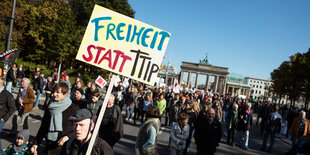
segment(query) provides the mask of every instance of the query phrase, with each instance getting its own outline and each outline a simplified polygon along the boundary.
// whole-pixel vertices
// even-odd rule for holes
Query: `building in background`
[[[245,79],[245,83],[249,85],[251,87],[250,90],[250,98],[252,98],[255,102],[255,100],[258,101],[258,100],[265,101],[265,100],[272,101],[272,97],[269,90],[270,90],[271,84],[272,84],[271,80],[263,79],[252,77],[246,77]]]
[[[158,76],[161,82],[159,83],[163,83],[169,85],[167,86],[171,85],[175,84],[175,83],[179,78],[179,73],[177,71],[176,67],[171,65],[169,62],[167,65],[161,65],[160,72],[159,70]]]
[[[231,73],[230,72],[227,76],[226,90],[226,94],[230,94],[232,96],[239,96],[245,98],[249,98],[250,92],[250,84],[249,86],[246,82],[245,84],[245,77],[239,74]]]

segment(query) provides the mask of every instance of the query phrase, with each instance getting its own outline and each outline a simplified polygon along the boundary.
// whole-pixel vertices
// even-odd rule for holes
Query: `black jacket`
[[[87,151],[90,140],[87,143],[83,144],[79,141],[74,138],[75,139],[71,139],[65,143],[62,147],[60,154],[63,155],[85,155]],[[99,137],[97,137],[93,146],[92,150],[91,155],[113,155],[114,153],[110,145],[105,141]]]
[[[79,108],[77,105],[73,104],[71,104],[66,110],[62,112],[63,119],[62,122],[63,131],[58,133],[58,138],[56,142],[61,138],[65,136],[67,136],[70,138],[74,138],[73,125],[70,119],[74,112],[76,112]],[[43,118],[41,122],[41,125],[35,139],[34,144],[38,145],[42,142],[43,138],[47,139],[47,136],[50,124],[51,118],[51,116],[49,110],[46,110],[44,114]],[[55,144],[53,145],[46,145],[47,149],[52,149],[57,147],[57,143],[55,146]]]
[[[7,73],[6,81],[9,82],[14,82],[15,78],[13,69],[11,67]]]
[[[92,102],[86,99],[81,99],[79,100],[75,99],[71,101],[73,102],[71,103],[78,105],[80,109],[82,109],[87,108],[88,104],[89,104]]]
[[[110,108],[106,108],[106,110],[104,114],[103,119],[100,126],[99,133],[99,137],[105,140],[106,141],[113,147],[116,142],[123,136],[123,120],[119,106],[115,105],[114,106]],[[99,116],[99,113],[102,106],[101,106],[98,111],[97,116]]]
[[[210,125],[207,118],[203,113],[200,113],[200,114],[198,117],[195,129],[195,133],[194,136],[197,147],[197,150],[204,152],[208,154],[212,154],[216,152],[216,149],[217,143],[218,145],[220,141],[222,136],[222,128],[220,123],[216,118]]]
[[[51,91],[51,93],[53,93],[53,89],[55,85],[54,81],[50,82],[52,83],[48,82],[47,83],[45,89],[45,91]]]
[[[40,90],[40,93],[44,92],[43,91],[44,83],[43,82],[43,78],[40,76],[36,78],[34,82],[34,86],[33,86],[35,91]]]
[[[16,78],[20,78],[21,79],[25,77],[25,74],[23,70],[21,71],[17,70],[17,73]]]
[[[0,93],[0,120],[1,118],[6,122],[15,111],[16,110],[15,101],[13,95],[10,93],[5,89]]]
[[[251,126],[252,126],[253,118],[252,113],[252,109],[250,113],[251,114],[247,114],[245,109],[240,111],[239,110],[239,115],[238,130],[246,131],[244,130],[250,130]]]

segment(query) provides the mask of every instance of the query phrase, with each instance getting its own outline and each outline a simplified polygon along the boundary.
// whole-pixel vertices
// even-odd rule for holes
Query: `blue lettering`
[[[136,35],[137,37],[137,45],[141,44],[139,42],[142,31],[146,28],[144,27],[143,27],[138,31],[140,32],[135,32],[137,31],[137,27],[135,24],[133,34],[130,42],[133,42]]]
[[[111,24],[108,24],[107,29],[107,33],[106,40],[110,39],[109,38],[109,36],[110,34],[115,41],[116,39],[116,38],[112,32],[113,31],[115,30],[115,25],[113,23],[109,23]]]
[[[113,18],[111,17],[99,17],[101,18],[96,18],[92,20],[91,19],[91,23],[95,23],[95,30],[94,41],[98,41],[98,33],[99,29],[104,28],[104,26],[100,25],[99,26],[99,21],[104,20],[110,20]]]
[[[149,29],[146,29],[143,33],[141,40],[142,44],[144,47],[148,47],[148,45],[145,41],[145,39],[151,37],[147,35],[148,32],[152,32],[154,30],[151,28],[147,28]]]
[[[162,50],[162,46],[164,42],[164,41],[166,38],[166,37],[170,38],[170,34],[164,31],[163,31],[158,34],[162,35],[161,40],[158,46],[158,50]]]
[[[125,38],[121,36],[120,37],[120,33],[121,33],[124,31],[120,29],[125,26],[125,23],[119,23],[116,30],[118,40],[122,40]]]
[[[128,42],[130,38],[131,31],[132,25],[130,24],[129,23],[128,28],[126,40],[126,42]]]
[[[158,31],[156,31],[154,35],[153,39],[150,46],[151,50],[152,48],[153,50],[157,39],[158,33]]]

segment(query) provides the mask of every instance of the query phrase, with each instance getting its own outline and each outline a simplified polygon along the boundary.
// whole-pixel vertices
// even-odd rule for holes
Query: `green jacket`
[[[155,101],[155,106],[158,107],[159,111],[160,111],[160,115],[162,115],[164,110],[165,110],[166,106],[166,100],[164,99],[160,101],[158,100]]]

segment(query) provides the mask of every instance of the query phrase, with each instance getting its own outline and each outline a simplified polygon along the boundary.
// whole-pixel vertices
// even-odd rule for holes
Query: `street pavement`
[[[226,132],[223,123],[223,134],[221,143],[217,150],[216,154],[221,155],[231,154],[232,155],[254,155],[271,154],[269,153],[260,151],[262,144],[263,138],[263,134],[259,134],[259,127],[253,126],[250,132],[249,150],[244,150],[236,146],[233,147],[226,144]],[[139,122],[136,126],[131,122],[124,121],[124,134],[122,139],[115,145],[113,149],[116,155],[134,155],[134,150],[136,138],[139,128]],[[43,110],[43,105],[45,98],[44,96],[41,96],[40,102],[39,109],[35,109],[31,112],[28,120],[30,133],[31,133],[31,139],[33,139],[39,129],[44,112]],[[167,155],[171,153],[168,147],[167,147],[170,128],[169,126],[164,126],[162,122],[162,126],[159,133],[158,138],[158,150],[160,155]],[[284,154],[291,148],[290,140],[281,135],[276,138],[274,148],[272,154]],[[12,126],[11,118],[7,122],[1,135],[2,139],[2,148],[5,148],[15,141],[15,136],[8,134]],[[188,155],[192,155],[196,154],[196,147],[194,139],[193,139],[189,150]],[[39,154],[44,154],[42,150],[45,148],[42,144],[39,148]],[[19,125],[18,131],[22,129],[22,125]],[[123,111],[123,117],[125,114],[124,109]],[[237,137],[234,142],[237,143]],[[13,93],[15,97],[17,93]],[[163,123],[165,118],[162,118]],[[269,145],[269,140],[268,142],[267,148]]]

